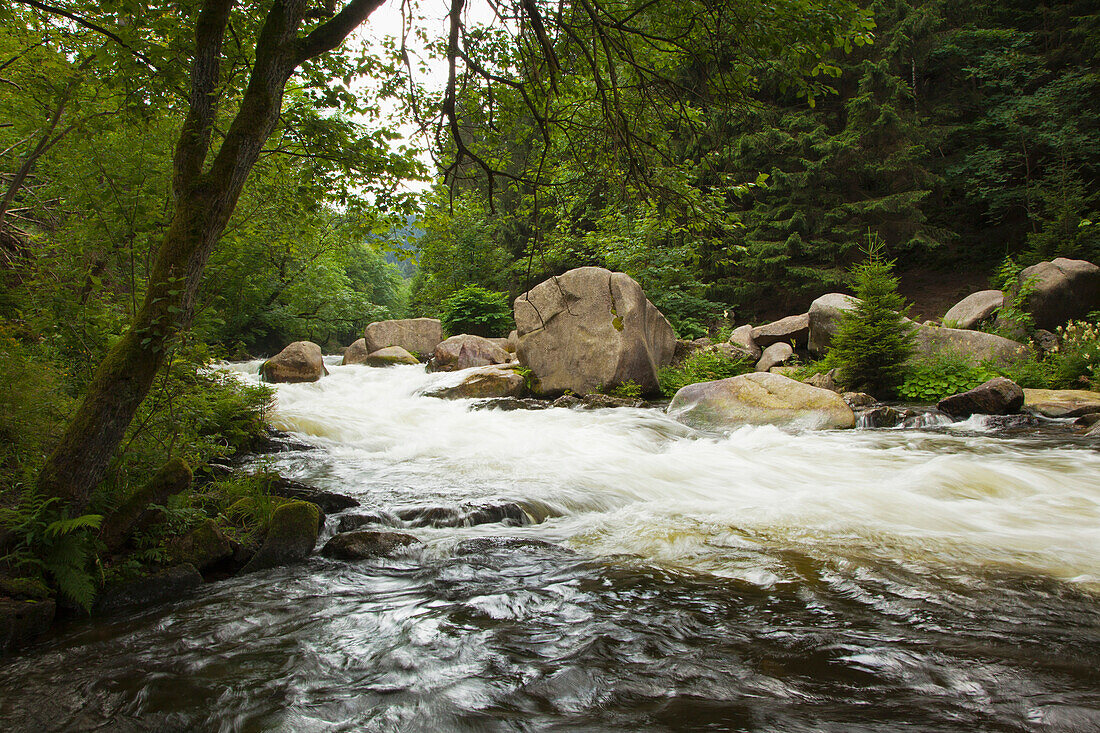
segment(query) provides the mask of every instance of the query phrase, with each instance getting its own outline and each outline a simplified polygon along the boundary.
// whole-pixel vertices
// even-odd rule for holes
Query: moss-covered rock
[[[197,527],[185,535],[177,538],[168,545],[169,556],[174,563],[189,563],[200,571],[233,555],[233,549],[228,539],[213,519],[207,519]]]
[[[275,509],[262,544],[257,552],[241,571],[247,573],[301,561],[311,553],[316,543],[319,530],[320,513],[316,505],[302,501],[288,501]]]
[[[178,458],[173,458],[164,464],[146,485],[132,495],[113,513],[104,520],[100,530],[100,537],[109,550],[113,552],[122,547],[131,534],[152,522],[161,514],[150,506],[165,504],[169,497],[182,492],[191,485],[192,472],[185,462]]]
[[[0,596],[7,596],[14,599],[33,600],[45,600],[49,598],[50,594],[49,588],[40,580],[33,578],[0,576]]]
[[[107,586],[100,595],[94,607],[96,613],[107,613],[132,608],[137,608],[176,600],[185,596],[202,584],[203,580],[197,569],[192,565],[183,563],[114,585]]]

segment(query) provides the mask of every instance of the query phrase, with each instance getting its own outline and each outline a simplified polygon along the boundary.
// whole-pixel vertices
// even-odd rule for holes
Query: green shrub
[[[754,369],[754,363],[750,359],[731,360],[714,351],[702,350],[689,355],[679,367],[666,367],[659,370],[658,376],[662,393],[670,398],[681,388],[690,384],[722,379],[750,372]]]
[[[937,402],[945,397],[972,389],[989,380],[1002,375],[988,364],[976,364],[966,356],[955,354],[946,354],[922,360],[910,365],[904,380],[898,391],[901,397],[908,401],[919,402]]]
[[[1030,278],[1022,284],[1019,283],[1019,276],[1023,268],[1012,257],[1006,257],[993,277],[993,285],[1004,293],[1004,301],[997,315],[985,330],[998,335],[1015,340],[1022,340],[1035,331],[1035,324],[1032,316],[1026,309],[1028,299],[1034,291],[1038,278]]]
[[[1091,321],[1072,321],[1057,329],[1060,343],[1049,355],[1051,387],[1060,388],[1091,389],[1100,388],[1100,318]]]
[[[641,398],[643,393],[641,385],[632,380],[628,380],[611,389],[606,393],[612,396],[627,399],[631,399],[636,400]]]
[[[441,319],[444,330],[448,335],[471,334],[486,337],[504,337],[514,328],[512,309],[508,303],[505,294],[488,290],[478,286],[468,285],[443,301]]]
[[[893,262],[882,258],[882,241],[869,235],[865,261],[856,267],[853,273],[858,301],[854,309],[844,312],[828,358],[829,365],[838,368],[838,382],[853,390],[864,391],[880,397],[893,395],[905,378],[905,363],[912,352],[913,326],[902,319],[908,303],[897,292],[898,281],[892,274]]]

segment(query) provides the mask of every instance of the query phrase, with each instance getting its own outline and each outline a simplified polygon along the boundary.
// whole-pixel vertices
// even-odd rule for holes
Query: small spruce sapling
[[[884,242],[876,235],[868,234],[867,246],[862,250],[867,258],[853,269],[853,276],[858,302],[853,309],[844,313],[829,356],[832,364],[838,368],[838,380],[848,388],[868,392],[879,397],[893,396],[905,378],[905,363],[913,351],[914,326],[903,317],[909,305],[897,291],[898,279],[892,275],[893,262],[884,258]]]

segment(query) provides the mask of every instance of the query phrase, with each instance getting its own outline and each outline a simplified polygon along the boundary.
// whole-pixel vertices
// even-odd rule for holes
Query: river
[[[0,663],[0,717],[5,730],[310,731],[1100,731],[1100,450],[1061,431],[1005,434],[981,419],[930,428],[787,433],[771,427],[745,427],[726,434],[703,434],[674,422],[655,409],[502,411],[421,396],[421,390],[455,379],[411,366],[376,369],[331,363],[329,376],[314,384],[280,385],[272,423],[315,448],[256,459],[294,479],[359,498],[365,512],[518,503],[536,522],[524,526],[414,527],[424,545],[393,559],[347,563],[314,556],[307,563],[209,584],[187,600],[144,612],[73,624],[26,653]],[[543,542],[499,543],[467,553],[470,538],[503,536]],[[254,381],[258,362],[231,367]]]

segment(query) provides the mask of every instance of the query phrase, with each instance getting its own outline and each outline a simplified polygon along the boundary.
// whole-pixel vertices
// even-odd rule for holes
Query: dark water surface
[[[4,730],[309,731],[1100,731],[1100,542],[1100,457],[1087,445],[982,434],[979,424],[952,431],[876,431],[795,435],[756,429],[722,437],[698,436],[643,411],[495,414],[415,396],[428,378],[415,371],[334,369],[329,385],[280,390],[280,418],[321,448],[277,457],[276,467],[304,480],[362,497],[364,509],[459,505],[491,499],[518,501],[542,522],[523,527],[413,528],[425,545],[397,559],[346,563],[314,557],[308,563],[208,585],[187,600],[146,612],[74,624],[21,656],[0,662],[0,721]],[[464,539],[504,535],[546,542],[503,543],[464,553]]]

